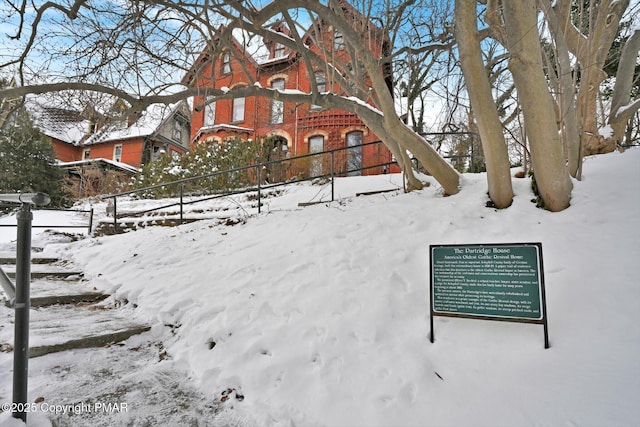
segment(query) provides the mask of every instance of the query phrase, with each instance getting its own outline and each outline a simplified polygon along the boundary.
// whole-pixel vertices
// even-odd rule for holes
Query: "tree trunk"
[[[611,126],[613,133],[610,138],[617,144],[621,143],[624,138],[625,129],[629,120],[640,107],[640,99],[630,104],[630,97],[633,81],[636,63],[636,59],[640,50],[640,29],[636,29],[632,35],[627,41],[622,50],[620,61],[618,67],[612,100],[612,104],[608,123]]]
[[[588,14],[593,23],[588,30],[588,38],[580,41],[574,51],[580,64],[580,68],[582,72],[577,104],[581,130],[581,145],[585,155],[605,153],[615,150],[616,146],[615,139],[605,137],[599,134],[597,98],[601,84],[607,76],[603,69],[609,51],[618,31],[618,27],[623,14],[629,5],[630,0],[623,0],[617,1],[605,0],[596,5],[591,1]],[[591,19],[594,14],[597,14],[596,19]]]
[[[412,166],[405,151],[410,151],[441,185],[447,195],[457,194],[459,190],[459,173],[445,160],[423,138],[401,122],[397,115],[386,115],[382,117],[369,108],[359,110],[358,114],[362,121],[389,147],[401,166],[409,183],[408,190],[421,189],[424,185],[413,175]]]
[[[548,0],[539,0],[542,4],[541,8],[545,15],[555,43],[556,64],[557,66],[560,85],[560,89],[558,97],[558,102],[560,113],[560,124],[562,131],[562,136],[567,154],[569,172],[571,176],[578,178],[582,159],[582,155],[580,147],[580,139],[578,129],[576,106],[575,84],[573,80],[571,63],[569,55],[569,50],[564,33],[560,27],[560,23],[555,11]]]
[[[464,75],[468,93],[479,130],[486,163],[489,197],[497,208],[506,208],[512,204],[513,194],[510,172],[510,166],[507,148],[499,118],[482,58],[482,54],[477,26],[476,1],[462,0],[455,0],[456,35],[461,65]]]
[[[509,65],[518,93],[523,113],[531,150],[531,159],[539,194],[547,209],[557,212],[568,207],[571,195],[572,184],[565,161],[562,145],[560,141],[555,120],[553,103],[544,73],[540,41],[536,30],[537,26],[536,6],[534,2],[509,2],[503,4],[508,49],[511,55]]]

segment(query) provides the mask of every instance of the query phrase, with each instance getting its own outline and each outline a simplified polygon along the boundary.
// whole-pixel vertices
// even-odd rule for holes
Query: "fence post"
[[[114,234],[117,234],[117,199],[114,195],[113,200],[113,208],[114,224],[113,222],[114,228]]]
[[[261,165],[257,165],[256,167],[257,171],[257,191],[258,213],[261,213]]]
[[[335,158],[334,151],[331,151],[331,201],[333,202],[335,198],[334,196],[335,188],[335,178],[334,180],[335,172]]]
[[[93,223],[94,208],[92,207],[90,210],[90,216],[88,228],[88,236],[90,236],[92,231]]]
[[[12,417],[19,418],[26,423],[27,386],[28,374],[29,332],[30,286],[31,242],[31,230],[33,214],[28,203],[23,203],[17,214],[17,241],[16,264],[16,294],[14,307],[15,311],[14,346],[13,402],[15,406]]]
[[[183,212],[183,193],[184,185],[182,182],[180,185],[180,224],[182,224],[184,223]]]

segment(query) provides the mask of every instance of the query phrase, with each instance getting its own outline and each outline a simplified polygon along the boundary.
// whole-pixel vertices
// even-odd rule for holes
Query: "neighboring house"
[[[280,140],[278,145],[292,156],[358,145],[370,142],[379,141],[379,137],[367,128],[357,115],[343,110],[329,109],[314,105],[303,105],[257,97],[242,98],[209,102],[203,97],[195,97],[191,126],[191,137],[193,142],[212,141],[221,143],[228,138],[256,139],[267,136],[274,136]],[[313,76],[321,91],[337,91],[325,69],[313,70],[309,73],[304,62],[300,60],[299,55],[281,45],[237,30],[231,44],[233,51],[225,50],[218,58],[211,58],[206,54],[201,55],[183,80],[183,84],[193,87],[224,89],[249,84],[244,70],[248,69],[255,82],[263,87],[285,90],[312,91],[309,76]],[[356,169],[392,161],[391,153],[382,143],[362,148],[354,148],[340,154],[338,170]],[[328,24],[310,27],[319,29],[324,33],[314,39],[328,40],[334,55],[347,55],[341,35]],[[378,58],[382,56],[382,50],[389,48],[388,42],[380,30],[368,23],[370,46]],[[321,171],[323,164],[317,164],[318,160],[311,160],[311,175]],[[375,174],[387,172],[388,168],[378,167],[366,170],[364,174]],[[350,13],[357,19],[364,19],[358,12],[345,4],[345,13]],[[288,35],[288,29],[280,24],[273,29]],[[311,44],[310,48],[319,54],[319,49]],[[388,86],[392,91],[392,83],[389,76]],[[391,70],[385,70],[390,77]],[[328,169],[325,162],[324,173]]]
[[[163,154],[172,155],[182,155],[189,150],[191,108],[186,101],[168,106],[161,104],[152,105],[139,115],[134,117],[125,115],[126,105],[117,100],[107,112],[101,112],[94,106],[75,107],[71,105],[62,105],[59,99],[43,96],[27,98],[25,105],[36,126],[42,134],[50,139],[61,167],[67,170],[72,181],[74,194],[81,197],[116,191],[144,164]]]
[[[28,98],[26,106],[33,119],[35,124],[44,135],[50,138],[59,161],[63,163],[84,160],[103,159],[126,164],[125,169],[138,168],[163,153],[182,155],[189,150],[190,108],[186,101],[172,105],[154,104],[149,107],[137,117],[125,116],[119,113],[127,108],[119,101],[107,112],[99,112],[96,107],[86,106],[81,110],[68,107],[62,107],[45,98]]]

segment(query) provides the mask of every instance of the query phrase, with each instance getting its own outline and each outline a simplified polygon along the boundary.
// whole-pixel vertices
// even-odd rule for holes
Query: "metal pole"
[[[182,224],[184,223],[183,214],[183,185],[181,182],[180,187],[180,224]]]
[[[334,151],[331,151],[330,158],[331,156],[331,201],[333,202],[335,198],[334,195],[335,191],[335,183],[334,185],[335,178],[334,180],[335,174],[335,165],[334,167],[335,162],[335,158]]]
[[[91,208],[90,211],[90,216],[88,228],[88,236],[91,236],[92,228],[93,224],[93,220],[94,208]]]
[[[114,228],[114,234],[117,234],[117,203],[116,201],[117,199],[114,195],[113,200],[113,208],[114,224],[113,222]]]
[[[256,167],[257,171],[257,186],[258,192],[257,196],[258,204],[258,213],[261,213],[261,166],[259,165]]]
[[[13,394],[14,411],[11,415],[15,418],[19,418],[26,423],[27,386],[28,372],[29,330],[30,286],[31,240],[31,228],[33,216],[29,204],[23,203],[17,215],[17,242],[16,265],[16,297],[15,301],[14,358]]]

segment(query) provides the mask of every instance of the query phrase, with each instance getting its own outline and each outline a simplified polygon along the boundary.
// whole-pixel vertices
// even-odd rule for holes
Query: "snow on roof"
[[[42,133],[53,138],[72,144],[78,144],[86,134],[90,125],[90,121],[82,117],[82,112],[76,109],[72,106],[52,103],[50,98],[42,96],[28,96],[25,102],[25,106],[36,126]]]
[[[269,60],[270,53],[261,36],[256,35],[240,28],[233,28],[232,34],[236,42],[245,49],[246,53],[254,59],[257,63],[261,64],[268,60]]]
[[[180,102],[171,105],[159,104],[153,104],[144,111],[135,123],[129,126],[126,117],[117,116],[110,119],[108,113],[95,113],[106,123],[93,134],[88,136],[89,129],[95,125],[95,121],[90,120],[86,113],[87,108],[83,108],[71,102],[66,102],[61,99],[41,95],[28,97],[25,105],[39,130],[46,135],[67,143],[78,145],[92,145],[104,142],[151,135],[179,108]],[[88,109],[98,110],[102,105],[96,107],[92,105]]]
[[[264,41],[263,37],[249,32],[243,29],[237,28],[233,28],[232,34],[236,42],[245,49],[245,52],[255,60],[259,65],[265,65],[283,60],[289,57],[291,51],[287,49],[279,50],[275,50],[275,54],[280,55],[275,57],[271,58],[271,53]],[[285,37],[289,37],[283,33],[279,33],[280,36]]]
[[[88,138],[83,145],[92,145],[108,141],[125,139],[136,137],[148,136],[154,133],[161,125],[168,118],[175,112],[179,104],[178,103],[170,105],[158,104],[153,104],[146,109],[138,120],[132,126],[128,126],[125,120],[116,120],[109,122]]]

